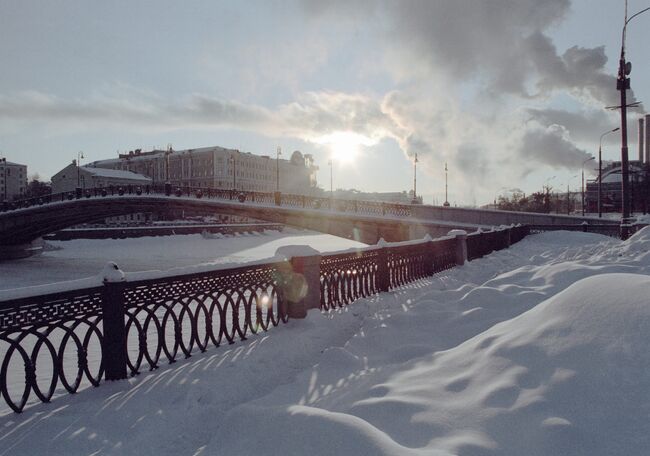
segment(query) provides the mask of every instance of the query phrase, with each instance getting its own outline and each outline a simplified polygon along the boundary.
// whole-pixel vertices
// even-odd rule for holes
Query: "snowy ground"
[[[115,261],[123,271],[163,270],[203,263],[245,262],[271,257],[279,246],[307,244],[321,251],[331,251],[366,245],[358,242],[311,231],[286,228],[283,232],[271,231],[233,236],[217,237],[206,239],[199,234],[125,239],[116,240],[108,239],[89,240],[85,239],[66,241],[49,241],[48,243],[54,250],[47,251],[38,256],[11,262],[0,262],[0,290],[73,280],[96,275],[102,270],[108,261]]]
[[[63,455],[118,454],[157,455],[331,455],[645,455],[650,447],[650,400],[646,399],[650,384],[650,307],[647,300],[650,287],[650,231],[648,227],[625,242],[587,233],[547,233],[530,237],[510,248],[400,290],[356,302],[343,312],[326,316],[312,310],[308,317],[231,347],[222,347],[129,380],[112,383],[30,408],[21,415],[9,414],[0,417],[0,455],[59,454]]]

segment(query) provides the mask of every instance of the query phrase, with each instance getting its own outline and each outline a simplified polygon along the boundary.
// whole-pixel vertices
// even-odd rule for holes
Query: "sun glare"
[[[330,155],[333,160],[342,163],[351,163],[355,161],[359,154],[360,150],[360,146],[369,146],[375,143],[369,138],[354,132],[344,131],[338,131],[321,137],[315,142],[328,146],[330,150]]]

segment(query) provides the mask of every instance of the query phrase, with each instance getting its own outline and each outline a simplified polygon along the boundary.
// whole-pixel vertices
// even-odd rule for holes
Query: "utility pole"
[[[626,62],[625,53],[625,49],[626,27],[631,20],[642,13],[650,10],[650,6],[627,18],[627,0],[625,1],[625,20],[622,35],[622,42],[616,89],[620,91],[621,127],[621,148],[622,206],[621,231],[621,239],[626,240],[629,235],[630,202],[629,191],[629,165],[627,135],[627,107],[626,92],[630,87],[630,78],[627,78],[631,72],[632,67],[630,62]],[[637,103],[632,103],[631,107],[637,106]]]

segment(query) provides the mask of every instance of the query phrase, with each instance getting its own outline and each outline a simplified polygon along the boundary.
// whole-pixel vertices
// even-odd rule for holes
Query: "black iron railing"
[[[111,380],[137,374],[145,362],[149,369],[156,369],[162,360],[171,363],[180,357],[189,357],[195,351],[205,351],[210,344],[232,343],[287,321],[285,302],[278,284],[282,284],[282,269],[287,264],[283,262],[132,282],[107,283],[98,287],[0,302],[0,391],[6,403],[17,413],[33,398],[48,403],[62,386],[69,393],[76,392],[84,380],[97,387],[103,377]],[[15,380],[24,377],[24,383]]]
[[[380,249],[348,253],[322,256],[320,267],[320,309],[325,310],[334,309],[349,304],[357,299],[381,292],[378,276],[381,263],[385,264],[385,253]]]
[[[315,274],[305,271],[302,280],[314,280],[306,285],[310,289],[319,291],[307,305],[326,311],[345,306],[360,298],[397,288],[450,268],[457,264],[509,246],[527,235],[527,227],[515,227],[502,230],[424,241],[380,245],[352,252],[311,257],[315,261],[281,261],[163,277],[146,278],[130,275],[128,281],[107,282],[99,286],[10,300],[0,301],[0,394],[11,409],[19,413],[31,402],[48,402],[59,393],[75,393],[84,385],[98,386],[102,379],[114,380],[137,374],[144,368],[152,370],[160,366],[225,343],[231,344],[287,321],[295,298],[290,292],[300,271],[291,268],[298,264],[311,265]]]
[[[269,329],[287,320],[285,303],[278,283],[286,262],[249,266],[207,273],[193,274],[164,279],[145,280],[128,283],[122,294],[124,313],[126,320],[125,334],[128,341],[137,342],[137,350],[131,348],[127,361],[131,376],[137,374],[145,360],[150,370],[158,368],[161,358],[171,364],[180,356],[188,358],[195,349],[204,352],[210,344],[217,347],[224,343],[232,344],[237,340],[246,340],[247,336]]]
[[[560,230],[569,231],[576,231],[600,234],[612,237],[620,238],[620,225],[602,224],[584,224],[574,225],[543,225],[537,224],[528,226],[531,234],[535,234],[550,231],[556,231]],[[636,230],[631,230],[631,234]]]
[[[104,299],[104,287],[96,287],[3,302],[0,303],[0,351],[1,357],[0,380],[0,391],[5,402],[16,412],[21,412],[33,394],[42,402],[50,402],[60,384],[68,393],[75,393],[85,380],[96,387],[102,378],[104,370],[102,359],[103,321],[102,303]],[[12,381],[19,373],[23,374],[24,382]]]

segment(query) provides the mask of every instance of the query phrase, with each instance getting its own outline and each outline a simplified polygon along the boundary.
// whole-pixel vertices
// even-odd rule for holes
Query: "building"
[[[119,154],[118,158],[92,162],[88,167],[110,169],[134,172],[151,178],[153,184],[162,184],[168,181],[175,187],[205,187],[265,192],[274,192],[279,187],[280,192],[311,195],[316,192],[316,172],[318,168],[314,165],[312,156],[295,150],[288,160],[256,155],[246,152],[214,146],[195,149],[179,150],[155,150],[144,152],[138,149],[127,154]]]
[[[629,202],[631,212],[640,212],[647,213],[650,209],[650,113],[638,119],[638,160],[629,160]],[[601,206],[602,212],[622,212],[622,170],[620,161],[603,163],[601,190]],[[598,196],[599,180],[597,178],[586,183],[585,198],[585,208],[589,213],[598,213]]]
[[[630,160],[629,165],[630,208],[632,212],[647,212],[650,208],[650,165],[636,160]],[[620,161],[607,163],[602,172],[601,201],[602,212],[622,212],[622,177]],[[588,213],[598,213],[598,177],[592,181],[587,181],[585,195],[585,208]]]
[[[152,179],[140,174],[128,171],[92,167],[88,166],[77,167],[76,159],[70,164],[57,173],[52,178],[52,193],[57,193],[73,191],[78,187],[83,189],[127,186],[129,185],[142,186],[151,185]]]
[[[11,201],[15,199],[23,197],[27,188],[27,166],[7,161],[6,158],[0,158],[0,201]]]

